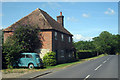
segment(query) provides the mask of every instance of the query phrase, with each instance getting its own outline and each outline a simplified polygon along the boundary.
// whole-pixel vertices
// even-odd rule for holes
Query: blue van
[[[20,61],[18,65],[20,67],[27,67],[31,69],[33,69],[35,67],[42,67],[43,65],[42,61],[37,53],[21,53],[21,56]]]

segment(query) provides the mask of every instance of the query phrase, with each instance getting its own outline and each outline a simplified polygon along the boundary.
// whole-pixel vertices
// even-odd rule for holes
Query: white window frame
[[[61,34],[61,40],[64,41],[64,36],[65,35]]]
[[[70,52],[68,56],[71,57],[71,56]]]
[[[70,35],[68,40],[70,41],[67,42],[71,42],[71,38]]]
[[[57,40],[57,32],[55,32],[55,40]]]
[[[65,57],[64,56],[64,50],[61,50],[61,58]]]

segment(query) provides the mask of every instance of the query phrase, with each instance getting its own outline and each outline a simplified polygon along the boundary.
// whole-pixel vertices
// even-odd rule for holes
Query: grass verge
[[[33,69],[23,68],[9,69],[4,69],[1,71],[5,74],[14,73],[22,73],[29,72],[42,71],[50,69],[59,68],[65,68],[79,63],[82,63],[89,60],[95,59],[105,56],[107,56],[103,54],[95,57],[85,59],[81,59],[75,62],[68,63],[60,64],[59,64],[55,66],[49,66],[43,69]]]
[[[71,66],[75,64],[82,63],[89,60],[95,59],[105,56],[107,56],[103,54],[95,57],[85,59],[81,59],[75,62],[68,63],[60,64],[59,64],[55,66],[50,66],[46,67],[46,69],[57,68],[61,68],[61,67],[65,68],[69,66]]]

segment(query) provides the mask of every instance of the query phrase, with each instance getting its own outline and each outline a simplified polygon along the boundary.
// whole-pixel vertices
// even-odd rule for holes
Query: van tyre
[[[28,68],[31,69],[35,68],[34,67],[34,65],[33,64],[29,64]]]

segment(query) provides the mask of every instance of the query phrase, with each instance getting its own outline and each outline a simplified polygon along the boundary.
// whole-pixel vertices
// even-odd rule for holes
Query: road
[[[79,64],[63,69],[59,71],[54,72],[43,76],[37,78],[52,78],[57,79],[62,78],[64,79],[65,77],[65,80],[68,78],[73,80],[76,79],[81,80],[79,79],[84,80],[93,79],[97,80],[96,79],[102,80],[100,79],[105,80],[103,79],[107,80],[105,79],[110,80],[117,80],[119,71],[118,70],[119,65],[118,64],[120,61],[120,56],[116,55],[107,55],[109,56],[105,56],[94,60],[87,61],[83,63]]]

